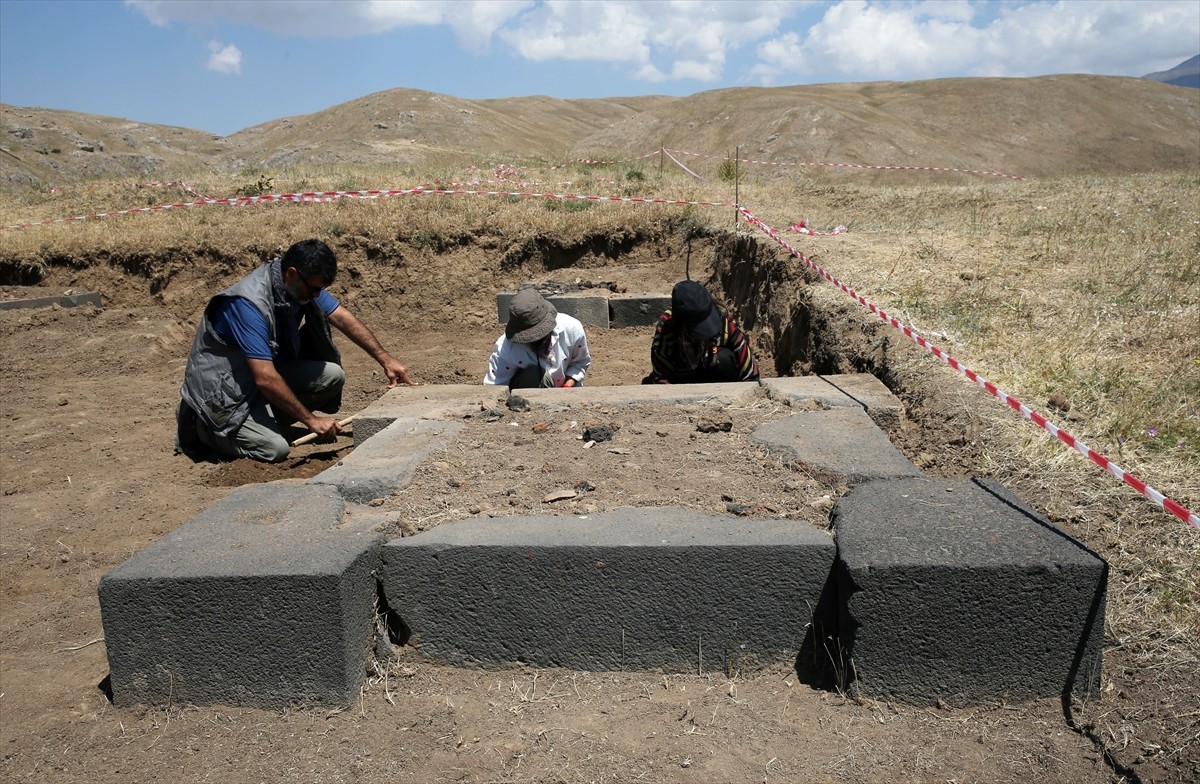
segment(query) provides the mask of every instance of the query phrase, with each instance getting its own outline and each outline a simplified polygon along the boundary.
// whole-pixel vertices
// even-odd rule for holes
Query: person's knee
[[[343,390],[346,380],[345,370],[335,363],[326,363],[325,367],[310,389],[309,393],[320,398],[327,399]]]
[[[336,390],[340,391],[344,386],[346,381],[346,375],[344,369],[338,364],[330,363],[325,374],[330,378],[329,387],[330,390]]]
[[[244,446],[244,456],[261,462],[272,463],[282,462],[288,458],[291,447],[287,440],[281,436],[273,438],[262,439],[251,445]]]

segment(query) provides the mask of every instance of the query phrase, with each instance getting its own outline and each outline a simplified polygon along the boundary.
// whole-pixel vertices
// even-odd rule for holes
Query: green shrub
[[[717,175],[720,180],[726,182],[734,182],[737,177],[738,171],[737,162],[729,158],[724,158],[718,166]]]

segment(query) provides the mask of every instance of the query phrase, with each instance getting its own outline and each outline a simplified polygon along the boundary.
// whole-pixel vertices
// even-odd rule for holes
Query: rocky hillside
[[[1067,75],[1020,79],[989,78],[721,89],[688,96],[566,100],[541,96],[473,101],[402,88],[377,93],[307,115],[284,118],[220,137],[194,130],[70,112],[1,105],[0,186],[45,186],[68,179],[130,177],[168,179],[209,167],[233,171],[306,165],[424,167],[474,162],[561,161],[583,157],[630,157],[665,147],[721,155],[740,149],[742,157],[792,162],[838,162],[985,169],[1032,176],[1131,172],[1200,167],[1200,91],[1133,78]]]

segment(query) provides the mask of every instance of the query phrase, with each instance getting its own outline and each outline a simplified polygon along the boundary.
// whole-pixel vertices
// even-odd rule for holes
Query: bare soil
[[[1156,766],[1152,755],[1099,740],[1104,724],[1072,730],[1057,700],[981,706],[904,706],[852,699],[800,683],[789,661],[751,672],[601,673],[525,669],[475,672],[431,664],[403,649],[398,661],[372,669],[359,700],[347,707],[299,706],[280,712],[220,706],[161,705],[116,709],[98,686],[108,673],[96,589],[100,577],[240,484],[309,477],[349,453],[350,440],[299,447],[284,464],[196,463],[172,453],[173,411],[199,305],[224,282],[194,271],[155,296],[121,272],[94,268],[56,282],[103,291],[106,306],[0,311],[0,597],[0,779],[15,782],[357,782],[708,782],[1045,781],[1189,780],[1197,771],[1186,759]],[[821,526],[837,493],[748,444],[746,436],[756,423],[792,412],[760,396],[742,406],[557,412],[535,410],[471,418],[459,442],[425,462],[411,487],[385,502],[400,535],[460,516],[546,511],[580,515],[619,505],[673,504],[716,513],[741,509]],[[469,254],[438,259],[446,267],[401,299],[392,295],[391,280],[362,268],[336,292],[424,383],[473,383],[483,377],[489,346],[499,332],[492,296],[521,274],[482,276]],[[967,472],[973,463],[952,403],[937,405],[927,397],[911,406],[905,431],[892,434],[900,447],[930,471]],[[588,332],[595,361],[589,384],[636,384],[646,371],[651,328]],[[348,385],[343,413],[359,411],[382,393],[385,382],[370,359],[347,344]],[[628,286],[663,289],[683,271],[627,258],[621,267],[577,274],[620,273]],[[1122,705],[1117,690],[1137,684],[1117,652],[1106,659],[1109,707]],[[592,424],[614,425],[616,437],[585,450],[581,429]],[[477,298],[465,303],[443,281],[476,280]],[[564,487],[578,492],[574,498],[547,505],[545,494]],[[702,432],[702,419],[731,423],[729,431]],[[1136,704],[1153,713],[1154,696],[1142,693]],[[571,270],[543,274],[569,280]]]

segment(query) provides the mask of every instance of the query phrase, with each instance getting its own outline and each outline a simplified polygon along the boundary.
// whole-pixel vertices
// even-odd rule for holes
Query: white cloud
[[[988,6],[963,2],[869,2],[849,0],[830,6],[822,19],[805,32],[787,31],[757,46],[759,61],[751,70],[765,85],[818,74],[832,81],[892,79],[911,80],[955,76],[1025,76],[1073,72],[1138,75],[1171,67],[1200,51],[1200,5],[1193,0],[1079,1],[1005,3]]]
[[[631,78],[651,82],[681,79],[704,82],[745,81],[748,75],[765,84],[814,78],[832,81],[933,78],[951,76],[1019,76],[1071,72],[1139,75],[1171,67],[1200,50],[1200,4],[1194,0],[1024,0],[1000,3],[975,0],[842,0],[832,3],[784,0],[430,0],[124,0],[153,24],[248,25],[278,34],[319,38],[368,36],[408,27],[447,26],[463,48],[479,54],[500,42],[516,56],[534,62],[567,61],[609,63],[624,67]],[[752,47],[758,62],[734,74],[726,73],[739,54]],[[807,29],[797,20],[815,8],[824,15]]]
[[[210,56],[206,67],[210,70],[227,74],[240,74],[241,70],[242,53],[238,47],[232,44],[222,46],[219,42],[213,41],[208,44]]]
[[[175,23],[207,25],[242,24],[281,34],[323,38],[378,34],[403,27],[443,25],[451,29],[465,50],[484,52],[495,39],[503,42],[518,56],[534,62],[569,61],[617,63],[627,65],[633,77],[653,81],[671,78],[713,82],[723,77],[729,53],[775,33],[784,21],[813,3],[809,0],[763,0],[751,2],[684,0],[471,0],[240,0],[125,0],[127,5],[143,14],[153,25],[165,26]]]
[[[626,62],[632,65],[643,65],[649,62],[648,27],[646,19],[632,9],[628,3],[599,2],[591,0],[572,2],[549,0],[518,20],[518,26],[500,31],[499,36],[524,58],[533,61],[566,60]]]
[[[715,81],[722,77],[729,52],[774,33],[785,19],[810,3],[770,0],[752,4],[740,2],[699,2],[695,0],[620,1],[580,0],[547,0],[513,20],[512,24],[499,31],[498,36],[524,58],[539,62],[555,60],[597,61],[628,64],[632,77],[649,81],[663,80],[665,71],[675,78]]]
[[[532,4],[534,0],[473,0],[466,2],[451,0],[245,0],[236,3],[225,0],[125,0],[126,5],[139,11],[155,26],[167,26],[172,23],[215,24],[223,22],[247,25],[275,33],[316,38],[337,38],[384,33],[401,27],[445,25],[451,28],[465,48],[475,49],[485,45],[502,24]]]

